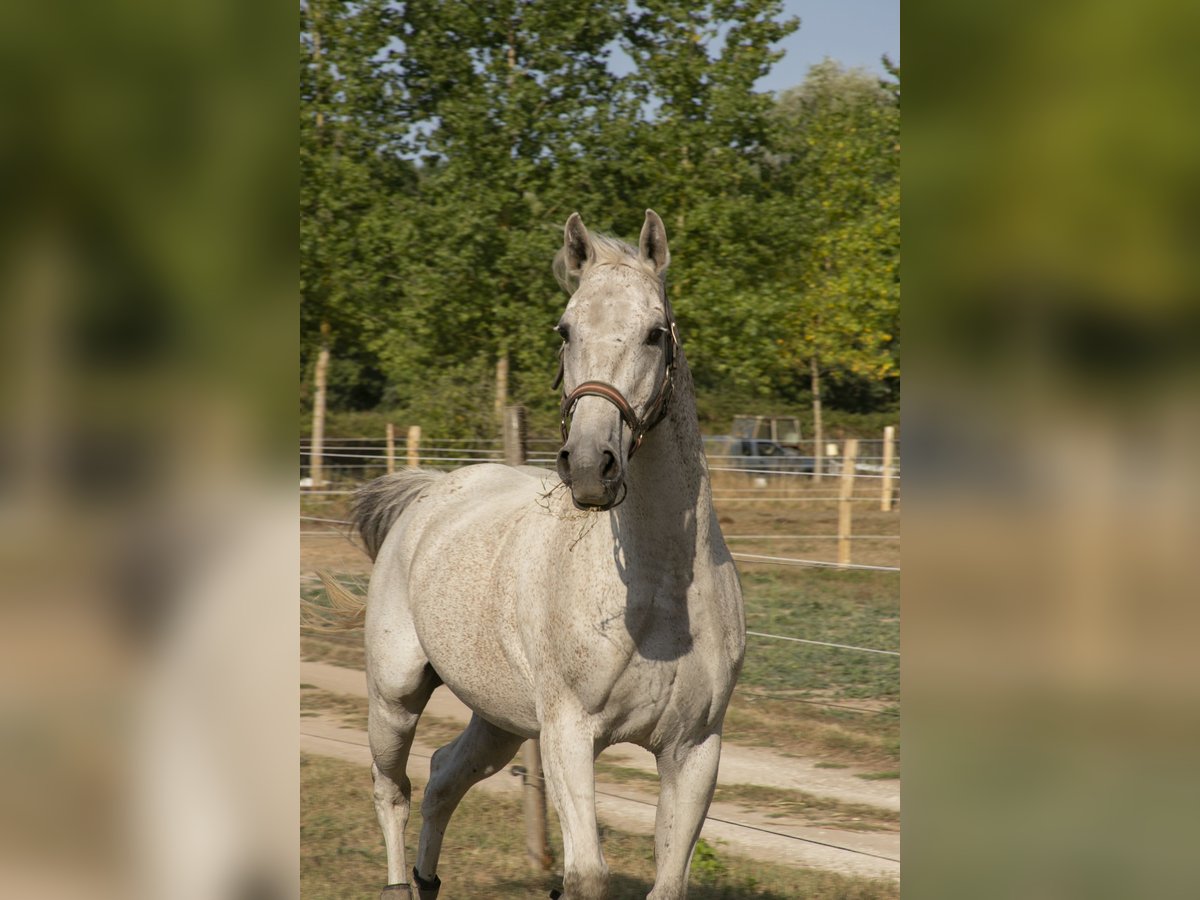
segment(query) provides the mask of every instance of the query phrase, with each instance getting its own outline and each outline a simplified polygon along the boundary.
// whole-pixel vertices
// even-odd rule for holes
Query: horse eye
[[[666,329],[662,327],[653,328],[648,335],[646,340],[646,344],[657,345],[661,342],[663,336],[666,332]]]
[[[564,342],[568,342],[570,333],[569,327],[567,325],[560,323],[553,328],[560,336]]]

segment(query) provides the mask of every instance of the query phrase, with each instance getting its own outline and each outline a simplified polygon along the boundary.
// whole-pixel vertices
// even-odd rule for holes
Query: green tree
[[[686,337],[698,390],[767,393],[779,369],[773,340],[779,308],[775,251],[780,242],[767,212],[771,199],[771,185],[763,177],[762,159],[771,134],[773,99],[753,86],[783,54],[774,46],[799,26],[798,19],[781,19],[782,3],[771,1],[695,3],[661,0],[641,4],[625,30],[630,55],[638,67],[636,90],[648,113],[640,120],[637,141],[639,194],[666,216],[674,260],[670,274],[673,303]]]
[[[391,69],[390,43],[396,16],[389,3],[378,0],[350,3],[339,0],[307,0],[301,7],[300,59],[301,95],[299,132],[300,142],[301,264],[300,275],[301,350],[303,369],[308,370],[319,345],[334,346],[336,355],[361,369],[371,361],[363,337],[383,326],[377,311],[385,301],[395,301],[398,283],[394,279],[396,234],[388,211],[395,198],[411,192],[415,179],[412,164],[398,153],[405,148],[403,118],[393,114],[399,83]]]
[[[547,265],[568,213],[579,210],[591,228],[633,238],[649,205],[665,214],[674,250],[670,289],[701,392],[799,398],[804,391],[796,374],[812,365],[835,378],[890,379],[899,370],[894,308],[898,300],[898,77],[886,86],[828,63],[778,102],[753,87],[780,55],[774,46],[799,24],[782,18],[779,0],[596,2],[505,0],[496,3],[309,0],[301,8],[302,356],[310,367],[325,334],[334,354],[331,383],[343,403],[368,403],[373,395],[433,433],[492,436],[491,391],[497,361],[508,361],[511,398],[532,408],[535,430],[550,429],[557,404],[550,389],[557,339],[550,330],[564,302]],[[634,71],[618,77],[609,61],[618,46],[634,61]]]
[[[511,0],[486,6],[461,2],[410,2],[400,11],[397,34],[405,49],[396,66],[412,116],[411,153],[420,162],[416,189],[394,216],[407,233],[399,266],[404,278],[404,310],[375,348],[392,385],[392,400],[437,428],[449,408],[457,411],[444,427],[490,435],[494,428],[487,402],[490,374],[502,358],[511,361],[513,395],[548,418],[554,401],[549,390],[555,339],[550,331],[561,305],[548,263],[574,195],[610,184],[611,154],[606,152],[630,111],[619,79],[607,70],[606,57],[620,27],[623,4],[612,2],[584,6]]]
[[[847,70],[828,60],[812,68],[804,84],[780,97],[778,113],[781,132],[776,146],[796,200],[791,231],[806,235],[782,276],[795,290],[796,300],[785,320],[785,354],[795,368],[809,373],[818,459],[821,453],[822,379],[826,376],[864,378],[878,383],[899,376],[900,195],[899,190],[899,69],[885,60],[894,81],[885,83],[861,70]]]
[[[717,324],[690,336],[703,359],[715,359],[729,304],[730,263],[745,264],[739,244],[761,254],[755,211],[757,153],[770,122],[771,98],[753,93],[753,84],[779,55],[770,46],[796,25],[777,22],[780,3],[766,0],[711,4],[643,3],[630,16],[625,3],[567,4],[511,0],[482,9],[467,3],[409,3],[399,16],[404,53],[396,65],[414,121],[412,152],[420,162],[417,189],[402,214],[413,238],[403,252],[406,325],[377,346],[398,403],[429,421],[449,405],[464,411],[478,432],[491,434],[492,423],[477,407],[491,368],[501,357],[510,360],[512,394],[535,411],[535,424],[549,425],[558,404],[549,390],[556,340],[550,329],[564,303],[547,267],[567,215],[578,208],[593,229],[636,236],[646,205],[672,211],[672,241],[681,263],[672,274],[684,326]],[[637,66],[633,73],[617,77],[607,63],[617,45],[624,46]],[[718,43],[722,49],[711,56],[705,47]]]

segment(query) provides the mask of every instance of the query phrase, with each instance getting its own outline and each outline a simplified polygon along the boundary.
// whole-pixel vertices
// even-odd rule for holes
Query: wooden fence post
[[[842,466],[839,497],[838,540],[838,564],[843,565],[851,563],[852,500],[853,496],[858,443],[858,439],[846,439],[841,462]]]
[[[540,747],[537,740],[529,740],[523,745],[522,758],[524,771],[523,780],[523,798],[526,835],[526,851],[530,866],[535,872],[549,872],[552,863],[548,841],[545,787],[541,764]],[[526,461],[526,409],[521,406],[510,406],[504,409],[503,422],[503,443],[506,462],[514,466],[524,465]]]
[[[509,359],[506,351],[497,360],[495,372],[495,382],[494,421],[503,422],[506,411],[508,391]]]
[[[881,510],[886,512],[891,511],[893,502],[893,469],[895,453],[895,426],[886,426],[884,430],[883,446]]]
[[[550,872],[552,861],[548,841],[545,784],[541,765],[540,746],[538,740],[527,740],[523,746],[522,757],[524,772],[523,800],[526,831],[526,851],[531,869],[538,872]]]
[[[421,428],[419,425],[409,426],[407,437],[407,465],[414,468],[420,465],[419,449],[421,437]]]
[[[526,409],[522,406],[509,406],[504,410],[503,421],[503,444],[506,462],[510,465],[517,466],[524,465],[527,457],[526,444],[527,435],[526,422]]]
[[[395,432],[394,425],[390,422],[386,424],[385,432],[386,438],[386,470],[389,475],[395,472]]]
[[[322,322],[320,327],[321,341],[314,370],[314,392],[312,437],[310,445],[310,475],[313,488],[319,490],[324,484],[323,459],[324,427],[326,412],[327,377],[330,358],[329,342],[330,328],[328,322]]]

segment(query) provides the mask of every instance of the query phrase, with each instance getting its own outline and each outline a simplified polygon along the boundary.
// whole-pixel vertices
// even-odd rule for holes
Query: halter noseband
[[[673,374],[677,364],[678,342],[676,324],[668,301],[665,306],[667,320],[664,374],[658,391],[640,418],[620,390],[608,383],[594,380],[581,383],[569,393],[564,393],[560,409],[560,419],[562,438],[565,443],[569,435],[568,420],[571,416],[578,401],[585,396],[597,396],[609,401],[617,408],[623,421],[630,427],[632,442],[627,458],[632,458],[646,434],[656,426],[666,417],[669,401],[673,392]],[[565,367],[562,350],[560,350],[560,365],[552,387],[557,389],[563,381]]]

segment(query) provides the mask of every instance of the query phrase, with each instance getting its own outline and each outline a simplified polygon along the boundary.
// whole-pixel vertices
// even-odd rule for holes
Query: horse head
[[[678,350],[677,334],[663,279],[670,257],[664,223],[653,210],[647,210],[636,252],[621,241],[588,232],[577,212],[570,216],[564,230],[564,245],[555,258],[555,271],[564,287],[575,289],[556,329],[562,338],[560,378],[563,387],[562,418],[563,445],[558,454],[557,471],[579,509],[609,509],[622,501],[627,466],[646,434],[666,416]]]

